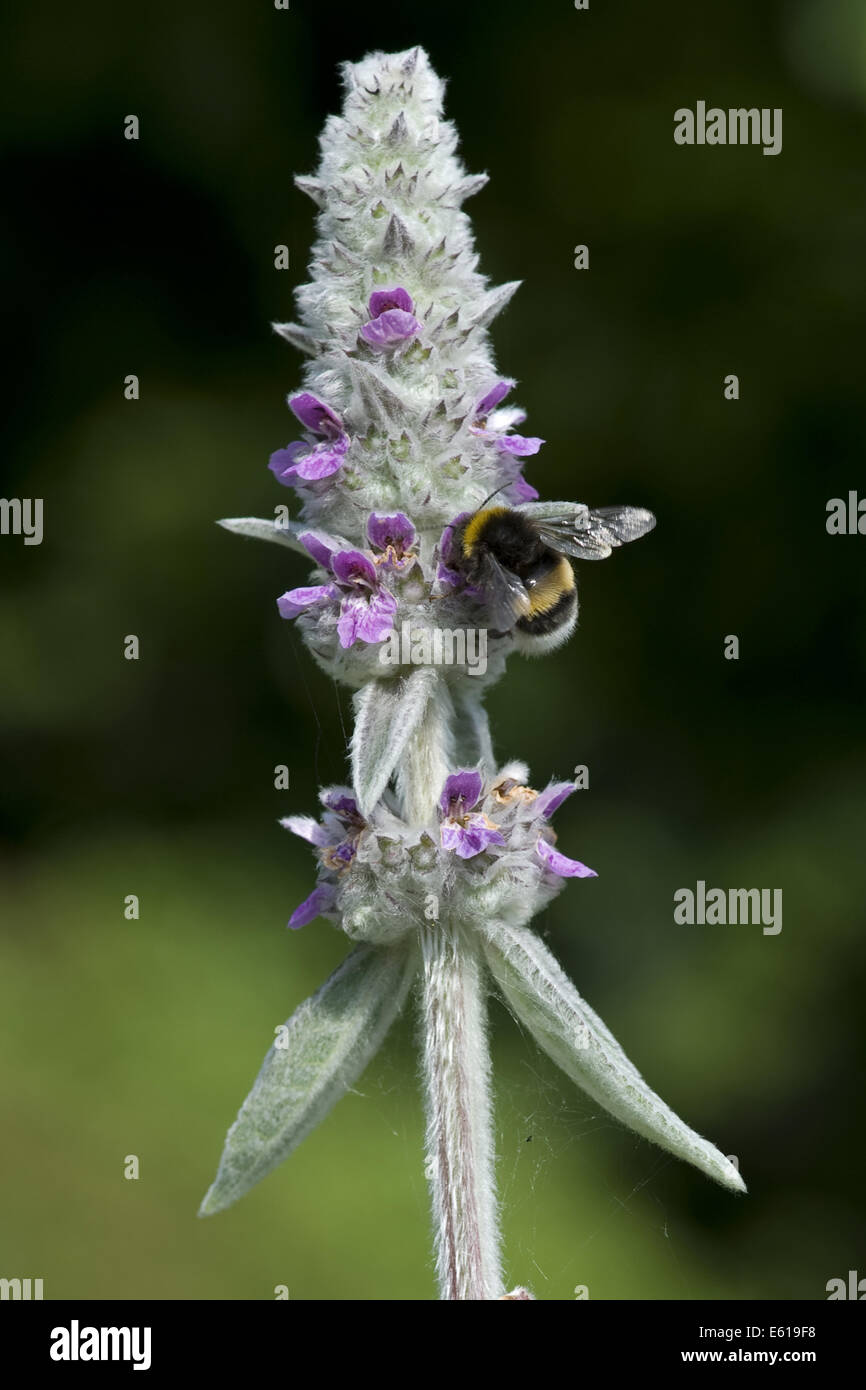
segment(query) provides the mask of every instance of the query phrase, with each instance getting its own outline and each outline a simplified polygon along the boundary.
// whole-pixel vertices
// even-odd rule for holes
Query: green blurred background
[[[345,954],[342,938],[323,921],[290,935],[283,923],[314,882],[313,859],[275,824],[279,815],[312,809],[318,784],[343,778],[348,701],[312,665],[273,601],[308,572],[300,558],[225,535],[215,517],[269,513],[283,500],[264,464],[293,434],[283,396],[301,383],[301,361],[268,328],[292,313],[313,233],[312,205],[292,188],[291,174],[313,170],[320,124],[339,104],[338,61],[421,42],[443,76],[469,170],[490,172],[491,185],[470,204],[485,272],[526,284],[493,333],[498,359],[547,446],[528,474],[546,496],[650,505],[659,519],[652,538],[581,575],[580,633],[542,665],[515,661],[489,700],[499,752],[528,759],[536,785],[586,762],[592,783],[557,816],[561,847],[599,870],[597,882],[570,885],[539,924],[574,979],[666,1101],[738,1160],[751,1193],[736,1199],[616,1125],[560,1076],[496,1003],[493,1020],[500,1181],[510,1277],[555,1300],[586,1284],[591,1298],[824,1298],[828,1279],[866,1268],[863,1195],[864,661],[864,538],[827,536],[825,502],[866,484],[863,455],[866,13],[858,2],[600,3],[578,14],[569,3],[293,5],[282,13],[263,0],[66,6],[35,1],[7,12],[1,92],[7,342],[14,359],[1,492],[45,499],[45,543],[0,539],[2,917],[0,1031],[4,1099],[0,1275],[43,1278],[46,1298],[270,1298],[280,1283],[297,1299],[426,1299],[434,1296],[413,1019],[405,1018],[358,1087],[287,1164],[226,1215],[195,1219],[230,1123],[279,1024]],[[675,147],[673,110],[697,103],[784,108],[784,149]],[[709,885],[783,888],[784,928],[676,926],[672,893],[703,878]],[[123,376],[141,376],[141,401],[123,401]],[[573,246],[590,244],[590,272],[573,270]],[[290,245],[291,271],[273,269],[274,244]],[[142,121],[137,145],[121,138],[126,113]],[[141,660],[122,659],[125,634],[139,634]],[[726,373],[740,375],[740,401],[723,400]],[[740,661],[722,659],[727,633],[740,635]],[[291,790],[273,789],[276,763],[290,766]],[[140,921],[122,916],[127,893],[140,895]],[[123,1179],[127,1154],[140,1157],[140,1180]]]

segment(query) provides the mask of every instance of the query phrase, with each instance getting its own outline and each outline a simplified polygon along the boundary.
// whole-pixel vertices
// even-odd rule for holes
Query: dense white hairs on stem
[[[450,1300],[496,1300],[503,1295],[494,1175],[493,1133],[490,1094],[490,1063],[486,1032],[486,992],[478,952],[450,923],[440,922],[436,930],[427,932],[422,941],[422,1015],[427,1123],[427,1174],[431,1191],[436,1247],[436,1261],[441,1297]]]
[[[479,942],[444,915],[441,921],[421,924],[422,959],[421,1018],[426,1115],[426,1172],[430,1185],[440,1297],[449,1300],[498,1299],[503,1293],[495,1186],[490,1066],[486,1021],[486,987]],[[452,764],[454,707],[442,681],[422,723],[410,739],[396,778],[406,820],[411,824],[428,818]]]

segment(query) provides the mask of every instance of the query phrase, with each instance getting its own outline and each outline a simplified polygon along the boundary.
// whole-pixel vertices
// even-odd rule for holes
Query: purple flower
[[[512,379],[501,379],[493,385],[477,404],[476,409],[476,416],[485,417],[496,408],[517,382]]]
[[[405,569],[415,561],[415,556],[412,550],[416,535],[415,528],[409,519],[402,513],[387,515],[372,513],[367,522],[367,536],[372,546],[383,553],[377,560],[377,564],[381,564],[389,569],[400,570]]]
[[[444,528],[437,549],[439,558],[436,574],[436,579],[447,588],[459,588],[464,586],[464,577],[456,567],[452,544],[455,529],[472,515],[469,511],[460,514]]]
[[[339,601],[340,609],[337,625],[338,639],[344,649],[352,646],[356,640],[373,644],[384,639],[392,629],[398,603],[393,594],[381,584],[375,562],[371,556],[356,550],[338,550],[325,538],[314,533],[303,533],[298,538],[316,561],[333,575],[333,582],[289,591],[276,600],[281,617],[291,619],[317,604]]]
[[[345,789],[327,789],[321,796],[325,811],[321,824],[308,816],[287,817],[281,821],[283,827],[314,845],[317,849],[323,874],[313,891],[294,911],[288,924],[293,930],[303,926],[320,914],[327,913],[334,909],[339,876],[350,866],[355,857],[357,841],[366,824],[360,815],[355,800]]]
[[[303,393],[288,400],[290,407],[300,422],[317,441],[296,441],[272,454],[268,466],[280,483],[289,486],[322,480],[334,473],[341,467],[350,442],[340,419],[331,408],[310,393]]]
[[[336,885],[329,883],[320,883],[313,891],[293,912],[288,923],[289,928],[296,930],[307,924],[321,914],[333,909],[336,892]]]
[[[584,878],[597,876],[596,872],[579,861],[573,860],[557,851],[548,840],[540,837],[537,847],[538,854],[544,864],[555,874],[561,877],[577,877]]]
[[[333,600],[338,596],[338,591],[333,584],[298,588],[287,592],[278,598],[277,603],[280,616],[286,619],[291,619],[315,605]]]
[[[376,291],[371,294],[368,307],[371,318],[360,330],[360,337],[376,351],[384,351],[405,341],[421,331],[422,325],[414,316],[414,307],[412,299],[404,288],[398,286],[393,289]]]
[[[323,533],[305,532],[298,536],[299,541],[318,564],[325,570],[330,570],[332,557],[339,549],[338,543]]]
[[[446,780],[439,802],[440,810],[443,816],[459,816],[475,808],[481,799],[483,787],[481,773],[476,770],[463,770],[449,776]]]
[[[364,827],[366,823],[360,812],[355,798],[339,789],[328,789],[321,793],[322,804],[337,816],[346,826],[351,826],[360,829]]]
[[[490,845],[504,846],[506,842],[494,822],[482,813],[473,811],[481,799],[483,782],[479,771],[463,770],[449,776],[446,780],[439,805],[441,823],[440,840],[443,849],[452,850],[462,859],[469,859],[484,851]]]
[[[542,815],[545,819],[549,819],[575,790],[575,783],[571,782],[550,783],[544,791],[539,794],[534,804],[535,813]]]
[[[527,827],[534,828],[539,821],[546,822],[576,789],[576,784],[572,782],[551,783],[543,792],[537,793],[510,776],[492,787],[493,802],[505,808],[516,807],[518,817]],[[544,866],[559,877],[596,877],[597,873],[579,861],[573,860],[554,849],[555,833],[545,825],[541,825],[535,849]]]
[[[325,827],[310,816],[292,816],[281,819],[280,824],[297,836],[320,848],[328,845],[330,837]]]
[[[536,845],[537,852],[545,866],[558,876],[565,877],[596,877],[597,873],[579,861],[572,860],[555,849],[552,842],[555,837],[552,831],[543,832]],[[550,784],[537,798],[533,807],[534,813],[548,820],[563,803],[575,791],[575,784],[570,781]]]
[[[522,474],[518,474],[512,483],[510,489],[513,495],[513,498],[518,504],[537,500],[540,494],[536,489],[523,478]]]
[[[384,351],[412,337],[420,331],[421,325],[414,316],[401,310],[388,310],[363,326],[360,330],[360,336],[373,348],[378,351]]]
[[[377,290],[372,293],[369,300],[368,307],[371,318],[375,318],[388,310],[397,309],[411,314],[415,308],[413,302],[407,291],[401,287],[396,287],[392,290]]]
[[[374,563],[368,556],[359,551],[343,551],[336,554],[332,561],[332,571],[343,595],[337,629],[341,646],[348,649],[357,639],[372,644],[383,640],[392,629],[398,603],[392,593],[381,587]]]
[[[475,423],[470,427],[473,433],[491,440],[499,450],[512,456],[524,457],[536,454],[545,441],[537,437],[527,437],[506,432],[525,418],[525,412],[517,408],[495,409],[516,383],[509,379],[501,379],[492,386],[477,404]]]
[[[312,433],[322,436],[327,439],[336,440],[343,435],[343,426],[341,420],[331,408],[310,393],[302,393],[288,400],[290,407],[300,422]]]
[[[535,455],[545,441],[537,437],[527,437],[515,434],[505,434],[496,439],[496,446],[502,452],[519,457],[523,457]]]
[[[484,851],[491,844],[504,846],[507,842],[497,829],[494,823],[482,814],[473,814],[465,817],[459,822],[446,821],[442,824],[440,836],[442,848],[453,850],[461,859],[469,859]]]
[[[322,853],[322,861],[325,866],[339,874],[351,864],[355,857],[356,849],[353,840],[344,840],[335,846],[324,849]]]
[[[331,558],[331,569],[338,582],[350,588],[365,587],[373,589],[377,583],[375,567],[370,557],[357,550],[337,551]]]

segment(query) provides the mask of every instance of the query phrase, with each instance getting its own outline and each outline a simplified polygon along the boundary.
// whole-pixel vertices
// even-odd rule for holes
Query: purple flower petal
[[[402,513],[387,515],[372,513],[367,522],[367,535],[372,545],[383,551],[391,547],[400,554],[410,549],[415,539],[415,528],[409,519]]]
[[[397,610],[397,599],[387,590],[383,589],[371,596],[357,624],[356,635],[362,642],[375,643],[384,640],[392,630],[394,617]]]
[[[348,649],[357,640],[369,643],[376,643],[386,638],[393,628],[393,619],[397,609],[397,602],[393,595],[385,589],[367,596],[363,593],[351,594],[343,598],[337,629],[341,646]]]
[[[444,528],[438,544],[438,551],[441,561],[447,568],[451,568],[456,558],[452,552],[453,535],[456,528],[471,517],[472,512],[463,512],[456,517]]]
[[[311,606],[331,600],[339,596],[338,591],[333,584],[298,588],[287,592],[278,598],[277,603],[280,616],[286,619],[294,618]]]
[[[355,798],[338,790],[328,790],[320,794],[320,799],[323,805],[343,820],[363,823]]]
[[[528,502],[537,500],[540,494],[534,487],[525,480],[522,475],[518,475],[511,485],[511,491],[515,500],[519,502]]]
[[[501,379],[482,397],[476,408],[476,415],[485,416],[498,405],[516,384],[512,379]]]
[[[537,454],[545,440],[535,437],[526,437],[519,435],[513,434],[503,436],[496,440],[497,448],[501,451],[519,457],[523,457]]]
[[[381,290],[375,291],[371,294],[368,307],[371,319],[375,319],[388,310],[397,309],[412,314],[414,310],[414,304],[407,291],[403,288],[398,286],[390,290]]]
[[[294,476],[306,481],[313,481],[332,475],[342,466],[344,456],[347,450],[349,441],[346,435],[331,443],[322,443],[316,446],[308,453],[297,461],[285,476]]]
[[[463,576],[457,571],[452,569],[441,562],[437,565],[436,578],[439,583],[447,588],[459,588],[463,582]]]
[[[357,639],[359,627],[367,606],[366,600],[363,596],[350,597],[343,597],[337,625],[337,631],[340,644],[343,649],[349,649]]]
[[[305,532],[298,535],[298,540],[305,548],[314,560],[324,569],[330,569],[332,556],[338,551],[338,544],[321,533]]]
[[[289,399],[288,404],[300,422],[313,433],[334,440],[344,433],[343,425],[338,415],[329,407],[313,395],[305,392]]]
[[[333,850],[330,857],[334,867],[339,871],[349,866],[355,857],[356,851],[356,845],[349,840],[344,840],[337,845]]]
[[[421,331],[422,326],[412,314],[400,309],[389,309],[360,328],[360,336],[372,347],[377,350],[384,350],[408,339]]]
[[[289,816],[281,819],[279,823],[284,828],[317,847],[323,847],[328,844],[330,838],[326,829],[311,816]]]
[[[444,528],[437,547],[441,563],[449,568],[453,558],[452,553],[452,547],[454,531],[459,522],[463,518],[457,518]],[[466,516],[471,515],[467,513]]]
[[[548,820],[554,813],[575,790],[575,783],[570,782],[553,783],[540,793],[533,804],[533,812]]]
[[[503,846],[507,842],[498,830],[485,824],[484,816],[467,816],[465,826],[451,821],[444,822],[441,829],[441,844],[443,849],[453,850],[460,858],[469,859],[482,852],[491,844]]]
[[[481,773],[476,770],[461,770],[446,779],[439,803],[441,812],[445,816],[461,815],[474,809],[481,798],[483,785]]]
[[[344,436],[332,444],[322,443],[312,448],[302,440],[272,454],[268,466],[280,483],[286,486],[296,486],[296,480],[313,481],[329,476],[340,468],[348,445],[348,438]]]
[[[283,449],[278,450],[271,454],[268,466],[269,470],[273,472],[278,481],[287,486],[293,485],[295,467],[299,458],[310,452],[310,445],[302,441],[296,441]]]
[[[355,550],[337,551],[332,557],[331,567],[336,579],[343,585],[353,587],[366,586],[374,590],[378,584],[378,578],[375,566],[372,560],[362,552]]]
[[[335,884],[323,883],[317,886],[305,901],[296,908],[288,922],[288,927],[294,930],[304,926],[322,913],[330,910],[334,904],[336,892]]]
[[[597,873],[579,861],[573,860],[557,851],[547,840],[540,838],[537,844],[537,852],[547,868],[559,876],[566,877],[578,877],[583,878],[596,877]]]

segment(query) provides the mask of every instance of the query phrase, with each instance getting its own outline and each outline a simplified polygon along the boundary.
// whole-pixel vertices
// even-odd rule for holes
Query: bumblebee
[[[485,506],[457,523],[451,537],[451,561],[478,595],[498,630],[493,636],[511,634],[517,648],[528,654],[540,654],[561,645],[571,634],[576,624],[578,605],[575,577],[569,557],[593,561],[608,557],[613,549],[642,536],[655,527],[655,516],[644,508],[610,507],[591,510],[583,504],[538,502],[513,507]]]

